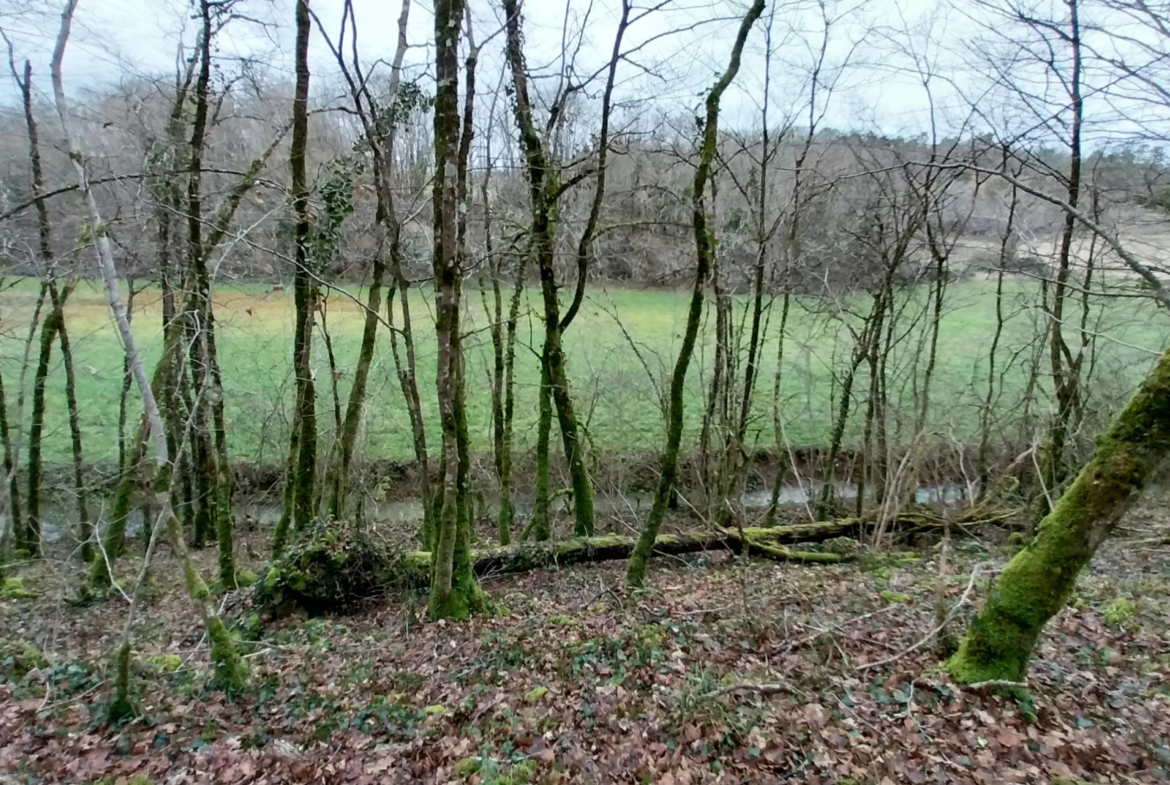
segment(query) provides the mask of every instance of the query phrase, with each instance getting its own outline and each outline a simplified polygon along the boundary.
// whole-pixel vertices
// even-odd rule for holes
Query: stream
[[[422,501],[415,498],[398,501],[366,501],[366,515],[373,521],[395,524],[413,524],[422,520]],[[640,517],[649,510],[654,497],[651,493],[598,494],[595,499],[595,511],[600,516],[621,516]],[[44,541],[51,543],[59,540],[63,533],[74,526],[77,515],[69,504],[45,503],[42,512],[42,536]],[[960,485],[920,486],[915,495],[916,503],[954,505],[962,502],[966,495],[966,489]],[[820,492],[821,481],[814,480],[801,484],[785,484],[780,487],[779,503],[785,505],[814,505]],[[281,514],[281,505],[276,503],[246,501],[235,506],[239,516],[249,516],[262,528],[274,526]],[[771,503],[771,488],[745,493],[740,499],[745,510],[763,510]],[[142,530],[142,512],[136,508],[132,512],[127,524],[127,536],[138,537]],[[849,482],[837,482],[836,498],[850,500],[857,497],[857,484]],[[521,518],[528,516],[533,508],[533,497],[518,495],[515,500],[516,515]],[[109,507],[104,501],[98,510],[91,502],[91,516],[103,522],[108,519]],[[489,515],[498,505],[498,497],[489,496],[485,499]],[[554,508],[563,512],[570,510],[565,498],[553,501]]]

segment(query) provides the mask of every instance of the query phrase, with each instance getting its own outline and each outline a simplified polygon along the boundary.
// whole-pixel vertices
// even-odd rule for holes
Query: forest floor
[[[625,594],[621,562],[489,578],[483,584],[497,605],[496,615],[460,623],[426,623],[424,597],[394,597],[358,615],[273,623],[249,652],[253,678],[247,692],[229,697],[209,687],[208,648],[167,553],[161,554],[154,593],[138,624],[135,674],[140,717],[119,728],[101,725],[111,654],[128,609],[121,598],[83,609],[61,602],[71,565],[48,561],[19,572],[34,597],[0,599],[0,782],[203,783],[561,782],[674,784],[710,782],[949,783],[1149,782],[1170,779],[1170,570],[1163,547],[1142,542],[1170,530],[1161,493],[1125,520],[1125,538],[1107,542],[1068,606],[1050,625],[1030,671],[1031,702],[960,689],[947,679],[931,642],[939,573],[939,549],[869,556],[849,566],[815,567],[733,560],[721,554],[653,562],[650,592]],[[960,631],[1008,557],[1001,545],[961,541],[942,584],[952,604],[973,587],[955,622]],[[19,678],[12,646],[28,643],[44,653],[48,661]],[[215,553],[200,554],[210,575]]]

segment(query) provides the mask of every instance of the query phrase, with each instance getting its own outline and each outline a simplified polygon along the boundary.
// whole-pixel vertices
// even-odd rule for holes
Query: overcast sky
[[[942,132],[969,130],[970,104],[980,93],[979,63],[971,50],[978,40],[996,35],[971,16],[980,12],[976,3],[941,0],[823,0],[774,0],[752,32],[743,68],[724,104],[724,127],[757,128],[764,75],[763,55],[769,18],[774,52],[771,95],[773,123],[796,110],[806,114],[810,67],[818,55],[824,29],[823,12],[832,19],[821,89],[822,99],[829,83],[836,87],[823,111],[825,127],[905,135],[929,130],[932,110]],[[617,100],[635,102],[644,119],[668,115],[680,119],[700,107],[705,90],[724,67],[745,0],[668,0],[628,30],[623,49],[637,52],[619,68]],[[173,73],[179,43],[192,44],[195,30],[187,0],[81,0],[66,63],[67,88],[78,100],[82,91],[108,89],[127,79],[164,78]],[[526,52],[537,89],[559,71],[566,37],[580,75],[598,70],[610,56],[621,0],[524,0]],[[293,0],[238,0],[237,9],[257,21],[236,21],[218,40],[217,57],[252,58],[266,81],[292,84]],[[12,39],[18,60],[32,59],[40,93],[47,98],[49,58],[64,0],[0,0],[0,23]],[[401,0],[354,0],[362,58],[367,64],[392,57]],[[407,62],[412,74],[427,79],[433,34],[430,0],[413,0]],[[1144,107],[1104,103],[1089,90],[1089,120],[1101,123],[1098,139],[1113,139]],[[316,97],[340,91],[339,74],[316,28],[310,50]],[[481,42],[498,31],[502,20],[499,0],[469,0],[477,39]],[[486,45],[480,68],[480,95],[490,94],[502,74],[502,34]],[[338,32],[343,0],[312,0],[312,8],[333,37]],[[1065,8],[1061,0],[1027,0],[1059,17]],[[981,105],[1009,115],[1017,109],[1000,96]],[[1087,6],[1082,15],[1107,27],[1120,26],[1116,19],[1093,17],[1100,9]],[[10,79],[0,79],[0,101],[13,102],[16,94]],[[663,0],[635,0],[633,16]],[[933,72],[928,91],[917,73]],[[600,81],[590,93],[596,107]],[[1060,93],[1050,80],[1044,89]]]
[[[835,19],[828,48],[826,77],[840,77],[825,120],[833,127],[907,133],[926,129],[928,100],[924,88],[900,70],[906,59],[892,53],[888,33],[935,16],[934,0],[902,0],[898,3],[829,1],[828,11]],[[744,5],[739,0],[675,0],[630,28],[624,46],[628,50],[661,35],[620,69],[618,99],[653,99],[657,109],[680,114],[700,105],[700,95],[723,67]],[[66,64],[67,88],[73,91],[106,88],[128,77],[155,78],[173,72],[178,42],[193,40],[194,27],[185,0],[81,0]],[[744,68],[725,109],[728,124],[747,126],[758,124],[758,99],[763,79],[764,25],[773,13],[773,117],[799,104],[822,36],[822,12],[815,2],[777,3],[753,31]],[[617,0],[528,0],[524,4],[528,65],[536,72],[556,73],[567,16],[570,31],[585,30],[578,58],[578,73],[594,71],[608,58],[620,10]],[[241,0],[239,9],[266,24],[235,23],[219,41],[220,54],[253,58],[264,63],[264,75],[271,81],[292,81],[293,0]],[[38,75],[36,84],[44,96],[48,91],[48,60],[56,33],[61,0],[32,0],[41,14],[17,13],[31,4],[29,0],[0,0],[2,22],[13,41],[18,59],[30,58]],[[354,0],[362,56],[369,60],[392,57],[400,8],[398,0]],[[412,5],[408,64],[425,73],[433,22],[428,1]],[[315,30],[310,51],[318,95],[332,84],[337,75],[323,41]],[[470,0],[477,36],[481,41],[500,27],[499,3],[489,0]],[[936,61],[953,58],[962,46],[948,22],[935,20],[932,28],[939,41],[925,54]],[[499,76],[501,35],[485,49],[480,84],[494,85]],[[313,11],[335,35],[343,0],[312,0]],[[934,82],[935,97],[942,105],[955,104],[953,92],[941,81]],[[7,79],[0,94],[11,101],[16,93]],[[840,73],[833,69],[847,62],[851,68]],[[651,4],[640,0],[635,10]]]

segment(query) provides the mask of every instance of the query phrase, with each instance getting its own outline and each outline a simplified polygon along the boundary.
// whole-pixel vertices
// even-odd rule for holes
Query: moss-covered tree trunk
[[[491,324],[489,330],[492,343],[492,363],[490,395],[492,418],[493,463],[500,494],[500,502],[497,515],[497,526],[499,542],[503,546],[510,545],[512,536],[513,510],[510,478],[505,481],[504,379],[505,367],[503,291],[501,285],[501,267],[495,259],[492,246],[488,182],[491,160],[489,147],[487,153],[488,167],[483,184],[485,251],[491,263],[491,280],[492,298],[490,311],[485,301],[485,309],[490,315]]]
[[[230,588],[235,587],[234,532],[234,517],[232,507],[234,488],[234,476],[228,458],[223,385],[219,367],[215,337],[215,321],[211,303],[209,298],[206,337],[211,385],[211,408],[216,460],[216,535],[218,547],[218,572],[221,585]]]
[[[773,379],[772,402],[772,414],[777,466],[773,479],[771,494],[765,521],[765,526],[773,525],[779,504],[780,495],[787,472],[786,449],[787,444],[784,434],[783,419],[781,403],[781,392],[788,319],[791,308],[791,288],[788,274],[791,260],[789,257],[786,261],[780,317],[778,327],[776,361],[776,369]]]
[[[171,466],[165,428],[154,389],[148,377],[127,317],[119,286],[112,246],[95,197],[91,189],[85,156],[75,142],[71,117],[63,87],[62,65],[77,0],[70,0],[64,12],[52,59],[52,78],[56,108],[61,122],[63,146],[76,172],[79,186],[98,251],[99,267],[105,292],[142,398],[144,411],[154,443],[159,475],[169,479]],[[218,671],[231,686],[239,686],[247,673],[233,641],[214,611],[192,591],[200,607],[200,612],[212,643],[212,656]],[[160,505],[160,517],[166,521],[172,536],[172,546],[187,567],[188,577],[193,572],[179,524],[172,511],[169,494],[163,493]],[[123,657],[129,658],[129,642],[122,645]]]
[[[536,449],[536,467],[534,508],[530,519],[524,530],[523,538],[542,542],[551,538],[551,479],[549,458],[552,418],[552,404],[546,365],[542,364],[540,386],[538,390],[538,429]]]
[[[831,430],[829,447],[816,512],[816,520],[823,521],[829,518],[835,494],[837,464],[841,449],[846,425],[850,411],[852,390],[858,367],[866,355],[864,348],[854,351],[850,365],[842,382],[839,395],[838,408]]]
[[[434,0],[437,89],[434,102],[434,149],[435,173],[432,192],[434,233],[433,262],[438,360],[436,383],[442,429],[444,461],[442,502],[435,514],[436,528],[429,610],[433,618],[464,618],[483,604],[473,571],[470,548],[470,518],[468,514],[467,483],[470,466],[464,465],[468,457],[462,375],[462,347],[460,331],[462,276],[459,255],[459,192],[467,171],[460,172],[460,118],[458,98],[459,74],[458,48],[465,5],[463,0]]]
[[[409,282],[401,265],[400,250],[392,246],[391,253],[391,271],[395,278],[402,318],[401,338],[405,352],[405,360],[399,351],[398,330],[391,330],[391,348],[400,388],[404,397],[411,426],[412,443],[419,477],[419,490],[423,506],[423,523],[420,537],[425,547],[433,547],[431,539],[435,529],[435,517],[437,513],[431,483],[429,453],[417,379],[417,358],[409,299]],[[387,314],[389,323],[393,326],[393,292],[387,298]]]
[[[34,555],[40,554],[40,496],[42,461],[41,453],[44,424],[45,389],[53,342],[62,325],[64,298],[68,296],[68,287],[61,297],[52,278],[54,274],[54,255],[51,238],[51,225],[44,199],[36,201],[39,249],[46,279],[41,291],[42,298],[47,291],[51,300],[51,310],[41,327],[38,364],[34,379],[32,423],[30,427],[28,473],[29,493],[28,518],[15,529],[17,548]],[[23,78],[17,80],[21,93],[28,140],[32,190],[35,195],[41,196],[45,192],[37,125],[32,107],[32,65],[26,60]]]
[[[317,287],[311,272],[310,245],[311,217],[309,213],[309,194],[306,167],[306,157],[308,137],[308,108],[310,73],[308,62],[309,36],[311,25],[308,0],[298,0],[296,8],[296,77],[290,157],[292,180],[295,240],[294,298],[296,315],[293,364],[296,381],[297,434],[295,471],[287,481],[293,484],[292,501],[294,530],[301,531],[315,515],[313,502],[316,476],[317,441],[316,394],[312,370],[311,353],[314,316],[317,297]]]
[[[41,492],[43,460],[42,456],[47,379],[50,371],[52,348],[57,339],[59,311],[54,306],[47,315],[41,327],[38,361],[33,384],[31,420],[29,428],[27,463],[27,481],[28,511],[22,525],[15,532],[15,543],[17,550],[32,556],[40,556],[42,527],[40,498]],[[54,283],[49,282],[50,295],[54,301],[58,299]]]
[[[195,100],[190,146],[190,159],[187,186],[187,255],[189,293],[185,311],[189,340],[190,368],[194,391],[194,409],[192,413],[194,462],[192,466],[198,491],[195,527],[195,545],[202,545],[206,537],[215,536],[219,550],[219,579],[224,587],[235,587],[233,524],[231,509],[231,477],[228,465],[222,414],[222,391],[218,372],[207,256],[209,250],[203,239],[204,218],[202,184],[202,164],[207,132],[212,64],[211,41],[213,33],[211,0],[199,0],[200,35],[199,42],[199,72],[195,84]]]
[[[722,96],[737,74],[746,40],[752,26],[764,10],[764,0],[755,0],[741,22],[726,71],[712,88],[706,99],[706,115],[692,191],[692,222],[696,248],[697,264],[685,331],[671,379],[667,419],[667,431],[660,476],[653,503],[627,565],[627,584],[634,588],[641,588],[645,582],[647,563],[652,553],[675,483],[682,432],[685,380],[694,349],[702,313],[705,285],[715,252],[715,239],[709,227],[705,199],[711,168],[717,152],[719,105]]]
[[[19,457],[23,448],[23,439],[24,408],[27,374],[30,364],[30,356],[41,322],[41,316],[47,296],[47,286],[43,281],[39,288],[32,315],[25,338],[17,383],[16,400],[13,415],[10,421],[14,426],[10,432],[11,446],[11,466],[7,468],[7,480],[12,508],[12,518],[9,524],[9,542],[5,545],[12,546],[16,533],[25,525],[21,514],[20,495]]]
[[[181,516],[185,530],[194,530],[194,513],[191,490],[190,445],[180,450],[185,430],[183,398],[186,387],[180,384],[185,374],[184,365],[176,353],[181,352],[179,336],[183,329],[178,313],[176,290],[182,288],[183,271],[176,268],[174,246],[179,240],[180,224],[176,217],[182,214],[182,194],[178,177],[163,177],[147,183],[156,199],[155,213],[162,308],[162,328],[165,351],[171,353],[164,364],[165,375],[158,396],[167,429],[168,449],[174,458],[176,471],[172,484],[172,504]],[[168,120],[166,145],[157,153],[155,164],[161,171],[175,165],[182,143],[183,117],[189,89],[194,77],[199,58],[190,58],[185,74],[175,83],[175,95]],[[126,360],[120,402],[120,417],[119,470],[122,477],[138,468],[128,463],[124,434],[126,425],[125,410],[132,381],[131,371]],[[128,319],[131,315],[135,289],[130,285]],[[139,433],[139,440],[147,437]]]
[[[511,530],[515,515],[513,495],[513,467],[515,388],[514,381],[515,353],[520,306],[523,298],[524,276],[527,260],[527,252],[517,260],[514,282],[504,337],[502,400],[502,435],[500,441],[500,499],[499,524],[501,531],[506,527]]]
[[[403,109],[400,99],[402,64],[408,46],[406,36],[411,3],[404,0],[398,22],[398,44],[391,64],[385,102],[372,91],[366,80],[354,74],[344,52],[331,46],[336,60],[349,88],[354,112],[360,121],[371,153],[370,160],[377,199],[376,218],[387,231],[382,245],[374,255],[360,350],[344,418],[338,427],[339,435],[334,444],[325,485],[330,496],[328,510],[333,518],[340,519],[344,513],[349,492],[351,467],[358,433],[366,402],[366,389],[375,346],[386,271],[386,247],[396,263],[395,273],[399,272],[397,261],[400,251],[401,226],[396,214],[394,197],[395,145],[399,117]],[[388,315],[392,310],[393,287],[386,296]],[[360,62],[351,64],[360,70]],[[350,25],[357,26],[351,16]],[[337,399],[335,380],[334,395]]]
[[[118,439],[118,464],[119,474],[126,471],[128,451],[127,446],[127,429],[129,418],[129,396],[133,381],[127,361],[123,357],[122,383],[119,394]],[[129,288],[127,303],[127,316],[132,322],[133,314],[133,303],[136,292],[132,281],[128,281]]]
[[[506,53],[513,79],[513,110],[525,158],[530,200],[532,246],[540,278],[545,332],[541,361],[546,369],[548,383],[561,433],[572,486],[576,521],[574,531],[577,536],[590,536],[595,528],[594,496],[585,456],[583,434],[573,404],[562,340],[562,328],[555,268],[556,231],[558,203],[562,191],[558,175],[537,129],[528,89],[528,80],[523,52],[522,19],[518,0],[504,0],[503,5],[506,16]]]
[[[126,546],[126,529],[135,494],[139,489],[142,467],[145,461],[152,436],[152,426],[149,413],[144,412],[136,431],[126,468],[120,475],[112,503],[109,522],[101,539],[101,549],[95,549],[89,576],[89,588],[98,591],[108,588],[112,580],[110,569],[115,561],[124,553]],[[152,374],[149,384],[154,400],[159,401],[166,390],[167,380],[173,372],[173,364],[179,352],[180,334],[179,330],[171,330],[161,357]]]
[[[94,528],[89,516],[86,485],[84,477],[84,462],[83,443],[76,389],[76,377],[72,349],[65,318],[65,301],[75,284],[72,280],[58,296],[54,287],[50,288],[57,324],[58,339],[61,351],[65,377],[65,391],[70,431],[74,481],[74,491],[77,507],[78,520],[77,527],[78,553],[81,560],[87,563],[92,560]]]
[[[509,350],[514,352],[515,314],[510,307],[506,323],[502,282],[504,272],[503,255],[498,254],[494,248],[490,183],[493,163],[490,133],[485,138],[484,157],[486,164],[481,184],[481,199],[483,203],[483,221],[484,247],[490,273],[492,298],[489,305],[485,289],[481,286],[485,312],[490,314],[489,332],[492,343],[491,395],[493,460],[500,496],[497,517],[498,538],[501,546],[511,545],[514,514],[512,494],[512,440],[510,416],[505,410],[512,405],[511,368],[508,358]],[[493,102],[487,125],[493,127],[495,103]],[[525,259],[521,257],[516,267],[522,271]],[[517,276],[517,285],[522,287],[522,273]]]
[[[1024,681],[1032,652],[1045,625],[1064,605],[1074,587],[1078,575],[1126,511],[1139,498],[1153,471],[1170,451],[1170,350],[1163,354],[1144,383],[1099,440],[1094,455],[1040,524],[1034,540],[1010,561],[995,584],[986,603],[973,622],[958,651],[947,664],[956,680],[969,684],[995,680]]]
[[[0,480],[0,516],[4,516],[0,521],[0,566],[8,554],[8,549],[11,545],[10,536],[15,523],[20,517],[20,508],[19,497],[9,479],[15,475],[14,469],[17,458],[14,452],[9,420],[7,401],[2,375],[0,375],[0,445],[3,449],[3,464],[4,476]],[[0,570],[0,580],[4,577]]]

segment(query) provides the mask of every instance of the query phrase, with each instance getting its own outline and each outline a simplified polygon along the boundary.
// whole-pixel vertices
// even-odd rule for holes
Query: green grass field
[[[659,449],[663,430],[657,389],[665,384],[680,340],[687,294],[622,290],[607,292],[595,287],[565,340],[577,405],[600,452],[634,454]],[[238,460],[266,463],[282,461],[291,393],[292,295],[264,285],[219,286],[215,295],[230,447]],[[821,301],[797,299],[791,312],[781,392],[786,435],[794,446],[817,446],[827,443],[836,388],[834,377],[846,364],[852,343],[841,321],[826,317]],[[990,283],[966,282],[949,288],[932,397],[932,428],[961,440],[969,439],[978,421],[977,405],[986,385],[986,357],[994,325],[994,289]],[[68,304],[67,319],[74,346],[87,460],[98,462],[116,461],[122,352],[103,293],[96,283],[82,282]],[[1093,404],[1112,412],[1142,378],[1155,353],[1170,343],[1170,324],[1151,307],[1129,300],[1108,301],[1092,328],[1100,337],[1094,370]],[[364,456],[409,460],[412,455],[408,421],[397,383],[387,332],[380,332],[360,450]],[[490,437],[489,367],[491,350],[480,292],[467,290],[469,420],[477,446],[486,451]],[[1026,360],[1037,314],[1029,305],[1036,292],[1030,282],[1009,284],[1008,321],[1001,347],[1001,366],[1017,357],[1004,379],[1005,392],[998,408],[1008,416],[1024,385]],[[36,282],[19,281],[0,291],[0,360],[10,412],[15,408],[20,358],[36,294]],[[541,334],[539,323],[526,312],[521,322],[517,361],[516,434],[520,450],[528,449],[535,439],[537,358]],[[344,403],[360,341],[362,313],[349,296],[334,292],[329,299],[329,325],[340,371],[339,388]],[[415,292],[412,306],[419,338],[420,385],[427,416],[438,430],[434,386],[435,350],[429,293]],[[47,407],[46,460],[68,461],[69,437],[59,352],[55,347]],[[914,366],[919,332],[913,330],[893,357],[891,399],[900,403],[889,416],[896,433],[910,419],[915,392],[908,371]],[[769,329],[751,438],[768,449],[774,444],[770,413],[777,344],[774,320]],[[158,291],[146,289],[135,301],[134,332],[152,366],[162,345]],[[686,438],[696,440],[701,413],[699,398],[712,351],[713,324],[704,326],[702,342],[690,375]],[[332,431],[332,395],[324,346],[318,331],[314,352],[322,429]],[[855,386],[855,396],[864,395],[868,385],[864,372]],[[861,424],[857,415],[847,437],[856,442]],[[25,387],[31,388],[36,349],[34,345]],[[136,391],[132,393],[133,417],[140,411]]]

